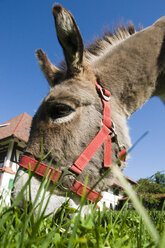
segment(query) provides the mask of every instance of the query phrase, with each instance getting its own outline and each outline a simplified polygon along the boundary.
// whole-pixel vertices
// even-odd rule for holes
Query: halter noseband
[[[112,166],[111,159],[111,135],[113,134],[115,138],[117,144],[119,148],[119,152],[118,155],[120,160],[125,161],[126,153],[126,149],[121,149],[117,139],[117,135],[112,127],[110,112],[110,106],[109,101],[111,96],[110,92],[102,87],[95,81],[96,89],[101,99],[103,106],[103,115],[102,126],[100,130],[97,134],[81,154],[78,158],[69,169],[60,170],[49,167],[45,164],[41,162],[39,164],[36,160],[24,155],[22,155],[20,160],[19,165],[24,168],[29,169],[29,164],[31,171],[35,171],[35,173],[43,177],[46,172],[49,179],[51,176],[51,182],[61,182],[61,186],[63,180],[65,176],[72,175],[75,179],[73,185],[68,189],[80,196],[83,194],[84,184],[77,180],[76,179],[76,175],[80,175],[83,170],[90,160],[94,155],[102,144],[104,143],[104,167],[108,168]],[[86,187],[86,191],[87,199],[94,202],[101,199],[102,195],[88,187]],[[67,189],[63,186],[62,187],[63,189]]]

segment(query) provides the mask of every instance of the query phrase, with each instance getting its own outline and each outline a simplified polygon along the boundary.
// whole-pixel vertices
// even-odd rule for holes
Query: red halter
[[[66,173],[57,169],[52,168],[54,167],[49,167],[49,171],[46,170],[48,166],[45,164],[40,162],[38,165],[36,160],[24,155],[21,157],[19,165],[24,168],[29,169],[29,163],[32,171],[41,176],[44,176],[46,172],[47,172],[48,178],[51,177],[51,181],[56,182],[61,180],[67,175],[71,175],[75,177],[76,176],[69,172],[70,170],[79,175],[83,170],[90,160],[94,155],[102,144],[104,143],[104,167],[111,167],[112,163],[111,162],[111,135],[113,131],[111,119],[110,114],[110,106],[109,101],[111,96],[110,92],[103,88],[95,81],[96,88],[103,104],[103,116],[102,127],[98,133],[73,164]],[[101,199],[103,197],[99,193],[94,190],[92,190],[88,187],[86,187],[86,191],[87,199],[94,202]],[[75,179],[74,184],[68,189],[81,196],[84,188],[84,184],[80,182]],[[121,161],[125,161],[126,153],[126,148],[121,150],[119,146],[120,151],[118,155]]]

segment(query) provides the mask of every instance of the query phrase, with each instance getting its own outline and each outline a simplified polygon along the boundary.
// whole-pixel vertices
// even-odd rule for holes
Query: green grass
[[[24,192],[21,193],[11,207],[3,208],[0,213],[0,248],[30,247],[35,248],[41,247],[44,248],[51,247],[63,247],[74,248],[83,247],[81,248],[91,247],[95,248],[109,247],[118,248],[118,247],[127,248],[154,247],[165,248],[165,211],[146,211],[143,207],[130,187],[123,179],[119,172],[114,169],[113,173],[117,175],[119,180],[125,187],[133,203],[135,210],[126,210],[124,206],[121,210],[117,211],[109,210],[105,209],[101,212],[91,206],[91,213],[84,217],[81,217],[81,210],[85,199],[84,194],[81,200],[80,208],[77,214],[69,218],[70,214],[75,213],[74,209],[70,208],[67,201],[53,216],[45,216],[45,209],[39,208],[38,214],[34,214],[37,204],[36,206],[37,199],[43,188],[47,189],[50,181],[45,179],[41,184],[38,194],[33,204],[25,205],[24,211],[17,207],[17,204]],[[25,187],[30,187],[30,178],[29,179]],[[45,196],[43,192],[42,199]],[[41,205],[44,202],[41,199]],[[28,175],[31,177],[33,174]]]
[[[69,207],[67,205],[53,217],[42,217],[42,219],[37,219],[37,217],[33,215],[29,218],[27,211],[21,212],[20,208],[14,207],[15,208],[8,207],[1,212],[0,231],[0,247],[56,247],[115,247],[113,248],[122,247],[131,247],[129,248],[138,247],[165,247],[164,233],[165,223],[165,212],[157,211],[152,211],[148,212],[149,215],[154,224],[154,226],[160,236],[158,242],[156,243],[148,231],[140,215],[134,210],[122,210],[118,211],[106,210],[101,212],[92,209],[92,213],[83,218],[79,215],[75,216],[70,219],[69,220],[65,213],[69,213]],[[63,217],[59,219],[59,213]],[[74,228],[76,224],[76,229]]]

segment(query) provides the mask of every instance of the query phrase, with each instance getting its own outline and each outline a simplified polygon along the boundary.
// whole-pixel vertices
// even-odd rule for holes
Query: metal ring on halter
[[[122,151],[124,149],[126,149],[126,146],[123,144],[119,144],[119,150]]]
[[[106,96],[104,93],[102,88],[99,89],[102,97],[105,101],[109,101],[110,100],[110,96]]]
[[[64,179],[66,176],[72,176],[74,178],[74,182],[76,179],[76,175],[71,172],[67,169],[65,169],[62,174],[62,175],[59,180],[58,183],[58,187],[62,189],[62,190],[69,191],[70,191],[70,187],[75,183],[73,183],[69,186],[67,187],[63,185]]]
[[[111,136],[113,134],[117,136],[116,131],[115,125],[113,121],[111,119],[111,126],[110,131],[111,129]]]

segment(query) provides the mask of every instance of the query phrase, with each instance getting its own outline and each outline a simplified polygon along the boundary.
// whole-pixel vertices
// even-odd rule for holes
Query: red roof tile
[[[161,197],[164,198],[165,198],[165,194],[160,194],[162,193],[158,194],[153,194],[152,197],[157,198]]]
[[[0,130],[0,140],[7,138],[12,136],[17,138],[25,142],[27,142],[29,138],[29,133],[31,125],[32,119],[32,117],[26,113],[24,113],[20,115],[15,117],[8,121],[2,124],[1,123]],[[1,125],[6,124],[9,123],[9,125],[5,125],[3,126]]]
[[[15,173],[12,169],[12,168],[4,166],[3,168],[0,168],[0,171],[3,172],[7,172],[11,174],[15,174]]]
[[[123,176],[127,179],[129,183],[134,184],[138,184],[136,181],[127,176],[123,174]],[[113,185],[116,185],[122,188],[122,186],[118,179],[116,178],[115,177]]]
[[[133,184],[138,184],[137,181],[136,181],[129,177],[123,174],[128,181]]]

